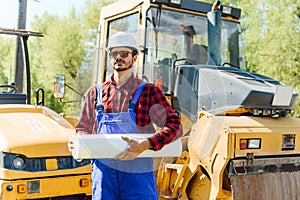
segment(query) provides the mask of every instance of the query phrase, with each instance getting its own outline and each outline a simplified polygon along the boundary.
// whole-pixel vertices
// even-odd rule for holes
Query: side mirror
[[[55,75],[54,84],[54,97],[56,98],[60,98],[60,99],[64,97],[65,85],[65,76],[63,75]]]

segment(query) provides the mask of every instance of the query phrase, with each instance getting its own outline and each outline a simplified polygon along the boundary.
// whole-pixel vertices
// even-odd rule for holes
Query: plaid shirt
[[[159,150],[165,145],[178,138],[182,135],[182,128],[181,121],[177,114],[172,109],[162,92],[155,86],[153,84],[147,83],[144,87],[139,99],[135,107],[137,128],[139,133],[157,133],[148,138],[154,150]],[[132,75],[119,89],[113,75],[108,81],[102,84],[102,101],[104,113],[110,113],[127,112],[129,103],[134,95],[136,89],[142,81]],[[95,109],[97,98],[96,99],[97,86],[95,85],[88,90],[83,107],[79,122],[76,126],[76,133],[92,134],[96,134],[97,126],[97,119],[96,121],[97,110]],[[162,129],[156,132],[153,123]]]

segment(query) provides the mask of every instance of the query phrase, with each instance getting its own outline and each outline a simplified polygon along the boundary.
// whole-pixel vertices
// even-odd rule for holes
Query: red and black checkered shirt
[[[181,121],[177,114],[174,112],[169,103],[158,87],[148,82],[144,87],[139,99],[135,107],[136,117],[136,124],[138,129],[138,133],[157,133],[148,138],[154,150],[158,150],[175,139],[179,138],[182,134],[182,128]],[[126,83],[119,87],[115,81],[113,74],[110,79],[102,85],[102,102],[104,113],[110,113],[127,112],[129,103],[132,99],[136,90],[142,81],[132,75],[127,81]],[[97,113],[96,106],[97,100],[96,96],[97,87],[96,85],[88,89],[79,122],[76,127],[76,133],[92,134],[96,134],[97,126],[97,122],[96,117]],[[159,131],[155,131],[153,124],[161,128]]]

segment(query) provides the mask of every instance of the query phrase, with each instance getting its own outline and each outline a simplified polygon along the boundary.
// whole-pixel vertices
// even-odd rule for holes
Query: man
[[[93,159],[92,166],[93,198],[102,200],[111,199],[138,199],[149,200],[158,199],[153,170],[153,158],[136,158],[139,154],[148,149],[159,150],[165,145],[180,137],[182,133],[182,129],[180,119],[172,109],[162,92],[155,86],[149,83],[145,83],[133,75],[133,66],[136,61],[138,53],[137,43],[134,37],[128,33],[120,32],[113,35],[109,40],[107,48],[114,72],[109,80],[97,86],[93,86],[87,93],[79,122],[76,127],[77,134],[95,134],[134,133],[153,133],[153,136],[145,139],[138,140],[128,137],[121,138],[128,143],[128,147],[112,159]],[[160,127],[160,131],[156,132],[153,123]],[[69,149],[74,147],[69,143]]]

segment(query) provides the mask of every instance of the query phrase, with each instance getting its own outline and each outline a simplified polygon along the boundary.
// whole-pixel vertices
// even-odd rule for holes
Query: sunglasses
[[[130,52],[132,55],[132,52],[126,51],[113,51],[115,52],[111,52],[109,53],[110,57],[116,59],[119,54],[121,58],[127,58]]]

